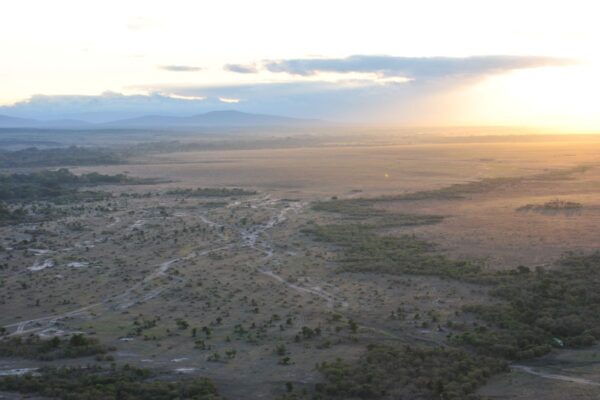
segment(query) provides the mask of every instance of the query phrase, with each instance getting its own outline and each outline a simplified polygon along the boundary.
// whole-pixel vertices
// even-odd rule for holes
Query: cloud
[[[405,77],[415,79],[443,78],[457,76],[480,76],[507,72],[512,70],[550,66],[561,66],[573,64],[572,60],[560,58],[532,56],[514,56],[498,55],[494,56],[450,57],[406,57],[356,55],[345,58],[299,59],[288,59],[265,62],[265,68],[271,72],[305,76],[314,75],[322,72],[345,73],[374,73],[384,77]]]
[[[466,112],[460,96],[462,91],[485,77],[518,69],[572,64],[570,60],[547,57],[498,56],[480,56],[461,58],[437,57],[422,58],[379,56],[354,56],[340,59],[297,59],[265,62],[263,67],[274,73],[286,73],[291,75],[289,81],[220,85],[171,84],[152,84],[127,88],[147,95],[125,95],[109,91],[97,96],[35,96],[11,106],[0,107],[0,114],[30,118],[48,119],[57,118],[78,118],[94,122],[152,114],[171,115],[192,115],[209,111],[233,109],[254,113],[277,114],[285,116],[354,122],[388,122],[410,124],[427,123],[450,124]],[[334,72],[349,78],[334,81],[319,77],[319,72]],[[315,75],[308,80],[295,75]],[[397,79],[406,77],[410,78],[405,81]]]
[[[227,64],[222,68],[225,70],[232,72],[246,74],[257,73],[258,69],[255,64],[249,64],[245,65],[241,64]]]
[[[99,95],[35,95],[26,100],[7,106],[0,107],[0,114],[11,115],[39,119],[79,119],[90,122],[104,122],[117,119],[135,117],[150,114],[185,116],[196,114],[210,109],[223,109],[224,104],[217,99],[210,99],[199,96],[188,95],[165,92],[155,92],[145,95],[125,95],[120,93],[107,91]]]
[[[315,118],[327,120],[356,122],[361,121],[381,121],[390,119],[390,109],[394,109],[391,118],[400,122],[422,117],[421,113],[417,116],[414,112],[415,104],[420,102],[431,94],[444,89],[439,85],[419,85],[411,82],[399,84],[393,83],[383,84],[369,80],[349,80],[344,82],[310,81],[299,81],[212,86],[196,85],[162,85],[142,87],[136,89],[143,90],[173,93],[179,96],[193,96],[204,97],[208,100],[203,106],[206,110],[219,109],[226,104],[237,110],[254,113],[276,114],[293,117]],[[217,104],[215,108],[214,99],[239,99],[239,103]]]
[[[163,70],[174,72],[194,72],[202,70],[202,68],[200,67],[195,66],[179,65],[164,65],[157,67]]]
[[[224,103],[236,104],[240,102],[242,100],[238,99],[232,98],[219,97],[218,100]]]
[[[79,119],[90,122],[103,122],[146,115],[170,115],[187,116],[217,110],[236,110],[254,113],[277,114],[282,116],[344,120],[347,113],[354,113],[354,120],[366,118],[372,109],[381,108],[391,97],[398,96],[400,92],[392,85],[376,85],[368,81],[352,81],[345,84],[313,81],[307,82],[264,83],[215,86],[193,85],[155,85],[136,87],[136,91],[146,91],[147,95],[129,95],[113,92],[106,92],[99,95],[37,95],[13,105],[0,107],[0,114],[28,118],[43,119]],[[361,108],[361,114],[352,112]]]

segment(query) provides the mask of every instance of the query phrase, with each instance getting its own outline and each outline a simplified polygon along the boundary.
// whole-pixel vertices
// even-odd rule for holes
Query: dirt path
[[[266,224],[251,228],[252,231],[250,235],[249,230],[240,230],[240,234],[246,247],[249,247],[265,254],[264,259],[267,260],[271,258],[275,255],[272,244],[267,241],[268,240],[260,235],[282,223],[287,219],[286,214],[290,211],[298,212],[307,204],[303,203],[291,203],[294,205],[281,210],[272,216]],[[320,298],[325,301],[328,308],[334,309],[336,301],[336,296],[331,293],[326,291],[319,286],[305,287],[288,281],[284,278],[265,266],[258,268],[258,272],[282,284],[291,289],[303,294],[311,294]],[[382,329],[365,325],[358,325],[359,329],[373,332],[381,335],[389,339],[396,340],[405,341],[406,337],[399,336],[392,332]],[[266,205],[270,206],[275,202],[268,198],[264,200]],[[349,320],[352,319],[338,310],[337,312],[345,318]],[[419,338],[417,339],[439,344],[437,341]]]
[[[193,258],[205,256],[211,253],[233,247],[235,244],[229,244],[200,251],[195,251],[186,256],[173,259],[161,263],[158,267],[140,281],[127,289],[121,294],[111,296],[101,301],[60,314],[45,316],[33,319],[15,322],[4,326],[7,329],[15,329],[8,336],[18,336],[42,331],[53,327],[58,321],[78,316],[85,313],[94,308],[104,305],[108,305],[118,300],[118,305],[111,305],[112,309],[124,310],[136,304],[150,300],[156,297],[166,290],[185,281],[182,277],[172,276],[173,282],[166,285],[162,285],[148,292],[141,294],[136,294],[135,292],[159,277],[166,276],[172,265],[183,260],[188,260]],[[204,215],[198,216],[203,222],[212,227],[220,227],[220,225],[208,220]],[[27,329],[28,327],[34,325],[35,327]]]
[[[287,213],[292,211],[299,212],[306,204],[299,202],[295,202],[273,214],[265,224],[254,226],[248,229],[240,229],[239,233],[244,246],[248,247],[263,253],[265,260],[272,258],[274,255],[273,245],[264,237],[264,233],[287,220]],[[258,268],[258,272],[273,279],[289,288],[299,292],[312,294],[326,301],[328,307],[333,309],[335,302],[335,296],[328,292],[317,286],[309,287],[302,286],[289,282],[273,271],[264,266]],[[268,208],[272,208],[277,201],[267,197],[250,206],[257,208],[263,207]]]
[[[333,308],[335,301],[335,297],[331,294],[321,289],[315,287],[309,288],[296,285],[292,283],[288,282],[282,277],[278,275],[272,271],[263,269],[258,269],[259,272],[264,275],[272,278],[290,288],[297,291],[305,293],[309,293],[317,296],[325,300],[329,308]]]
[[[562,375],[558,374],[548,373],[537,370],[532,367],[521,365],[512,365],[511,368],[515,370],[523,371],[523,372],[543,378],[585,385],[600,386],[600,382],[597,382],[586,379]]]

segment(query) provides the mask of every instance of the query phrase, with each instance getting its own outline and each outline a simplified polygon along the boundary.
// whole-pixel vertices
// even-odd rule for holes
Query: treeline
[[[47,361],[68,358],[74,358],[105,354],[109,351],[114,350],[99,343],[98,339],[86,337],[82,334],[75,334],[69,338],[63,339],[56,337],[46,340],[41,339],[37,336],[32,336],[25,339],[18,337],[0,340],[0,357],[17,357]]]
[[[251,149],[273,149],[318,146],[331,140],[329,138],[316,136],[302,135],[292,135],[294,136],[245,139],[239,136],[233,136],[228,139],[221,139],[211,138],[210,140],[194,141],[164,141],[139,143],[125,149],[127,153],[132,156],[151,153],[164,153],[198,151],[232,150]]]
[[[148,370],[126,365],[120,368],[114,367],[109,369],[96,366],[82,367],[42,368],[35,373],[22,376],[0,377],[0,390],[25,394],[33,394],[50,398],[69,400],[99,400],[112,399],[145,400],[149,399],[158,400],[188,399],[201,400],[218,400],[222,399],[212,381],[206,378],[182,379],[175,381],[159,380],[157,376]]]
[[[455,184],[438,189],[421,191],[411,193],[392,196],[385,196],[375,199],[375,201],[394,201],[427,200],[432,199],[439,200],[443,200],[460,199],[473,194],[488,192],[504,186],[508,186],[520,184],[527,182],[540,181],[556,181],[572,179],[572,175],[585,172],[592,167],[584,164],[580,166],[558,170],[550,170],[537,174],[529,176],[486,178],[471,182]]]
[[[378,227],[397,226],[413,226],[435,224],[443,221],[444,217],[439,215],[393,213],[382,209],[374,208],[374,201],[366,199],[340,199],[334,198],[327,201],[320,201],[313,204],[312,208],[317,211],[323,211],[340,214],[351,219],[360,220],[371,220],[372,223],[376,223]]]
[[[125,162],[124,158],[112,150],[101,148],[89,148],[73,146],[66,148],[39,149],[35,147],[9,152],[0,152],[0,168],[48,167],[63,166],[79,166],[100,165],[121,164]]]
[[[482,385],[492,376],[507,369],[506,363],[493,358],[473,355],[463,350],[440,347],[436,348],[380,345],[370,345],[365,353],[357,362],[349,363],[339,360],[329,363],[321,363],[318,368],[325,378],[325,382],[316,385],[314,399],[441,399],[448,400],[469,399],[476,389]]]
[[[477,262],[454,260],[434,252],[431,245],[411,235],[387,236],[377,234],[371,226],[356,224],[316,226],[306,230],[317,239],[335,244],[341,248],[338,262],[342,271],[381,273],[400,275],[408,274],[441,276],[488,287],[490,295],[499,301],[492,304],[466,306],[464,311],[473,314],[482,322],[475,327],[468,327],[452,324],[448,327],[458,332],[451,338],[454,344],[470,347],[479,353],[514,360],[533,358],[548,353],[554,347],[580,347],[595,344],[600,338],[600,253],[585,255],[570,254],[560,261],[558,268],[547,270],[539,268],[533,271],[523,266],[513,270],[494,272],[483,271]]]
[[[428,348],[409,351],[388,346],[371,347],[358,362],[348,363],[339,361],[319,366],[326,381],[316,387],[316,398],[368,399],[373,398],[461,399],[469,397],[492,374],[502,371],[507,361],[535,358],[550,352],[553,348],[590,346],[600,341],[600,254],[568,254],[552,269],[519,267],[508,271],[484,271],[478,263],[451,259],[435,252],[432,245],[411,235],[390,236],[378,233],[378,229],[385,228],[392,216],[372,207],[378,202],[390,200],[449,199],[528,179],[549,180],[570,179],[572,174],[585,171],[587,167],[579,167],[568,170],[549,172],[513,181],[503,179],[456,185],[436,191],[421,192],[385,198],[336,200],[318,203],[313,208],[319,211],[335,212],[354,219],[353,223],[312,226],[304,231],[319,240],[339,246],[339,264],[342,271],[396,274],[433,275],[482,285],[496,302],[467,305],[463,311],[476,317],[476,322],[469,324],[447,320],[447,326],[450,349]],[[424,217],[413,215],[415,222]],[[398,214],[399,218],[410,218],[403,214]],[[462,365],[452,364],[459,359]],[[565,204],[552,204],[562,208]]]
[[[485,272],[477,263],[453,260],[443,255],[432,253],[431,245],[411,235],[385,236],[377,234],[372,226],[357,224],[314,226],[307,231],[317,238],[340,246],[339,264],[342,271],[395,274],[432,275],[483,285],[498,302],[490,304],[478,304],[466,306],[463,311],[476,317],[477,322],[469,325],[447,321],[449,347],[444,349],[434,348],[402,349],[386,346],[371,347],[357,363],[338,361],[320,366],[325,381],[315,387],[316,399],[466,399],[493,374],[503,371],[507,361],[535,358],[548,353],[554,348],[568,347],[575,348],[592,345],[600,341],[600,253],[589,255],[569,255],[561,260],[559,268],[550,270],[537,269],[533,271],[525,267],[499,272]]]
[[[559,268],[548,270],[538,269],[531,271],[525,267],[506,273],[498,273],[491,277],[496,284],[490,295],[502,301],[491,305],[477,305],[466,307],[465,311],[473,313],[486,324],[469,330],[454,337],[453,342],[470,346],[480,353],[498,356],[511,360],[533,358],[550,352],[553,347],[581,347],[593,345],[600,339],[600,252],[589,255],[569,254],[560,261]]]
[[[444,276],[454,278],[460,278],[476,276],[482,268],[476,263],[468,261],[454,260],[435,252],[432,244],[417,238],[413,235],[387,236],[377,234],[374,226],[362,224],[335,224],[333,225],[315,226],[305,229],[304,232],[313,235],[317,240],[335,244],[343,249],[338,259],[338,261],[342,269],[349,272],[369,272],[399,275],[407,274]]]
[[[411,235],[389,236],[377,234],[377,229],[384,227],[393,215],[380,219],[371,219],[369,224],[360,223],[314,226],[304,230],[319,240],[338,245],[342,250],[338,260],[342,270],[352,272],[369,272],[395,274],[435,275],[483,285],[490,288],[490,294],[499,301],[494,304],[466,306],[465,311],[476,315],[483,323],[474,328],[452,326],[460,331],[452,339],[455,344],[466,345],[482,354],[491,355],[511,360],[533,358],[547,353],[554,347],[578,347],[592,345],[600,339],[600,253],[585,255],[570,254],[562,259],[556,269],[546,270],[538,268],[534,271],[524,266],[508,271],[492,272],[481,270],[479,263],[451,259],[435,252],[432,245]],[[435,195],[447,198],[488,189],[492,186],[508,184],[526,180],[570,180],[573,174],[585,172],[589,166],[579,166],[570,169],[550,171],[524,178],[500,178],[450,186],[439,190],[401,195],[402,199],[419,199]],[[316,203],[315,210],[338,212],[347,216],[365,216],[380,215],[381,211],[372,207],[377,201],[400,198],[391,196],[386,198],[337,200]],[[553,209],[580,208],[579,203],[553,201],[543,205]],[[425,216],[413,215],[415,221],[426,220]],[[397,218],[408,219],[407,215],[398,213]]]
[[[88,199],[93,200],[101,199],[109,195],[105,193],[89,191],[78,192],[78,188],[112,184],[127,184],[152,183],[152,180],[143,180],[130,178],[123,174],[111,175],[99,174],[95,172],[81,175],[75,175],[67,169],[62,168],[54,171],[49,170],[27,173],[19,173],[0,175],[0,201],[63,200],[84,200]]]
[[[542,204],[527,204],[516,209],[520,211],[555,212],[566,211],[566,212],[579,210],[583,208],[582,204],[578,202],[567,201],[558,199],[553,200],[549,201]]]
[[[488,192],[502,187],[515,185],[537,181],[556,181],[573,179],[573,174],[583,173],[593,167],[586,165],[581,165],[570,168],[558,170],[549,170],[541,173],[528,176],[485,178],[476,181],[454,184],[436,189],[419,191],[394,195],[389,195],[370,198],[357,198],[340,200],[336,199],[329,201],[316,203],[315,208],[318,210],[341,212],[351,216],[362,213],[377,213],[378,211],[372,208],[368,208],[378,203],[400,201],[441,200],[449,200],[462,199],[470,195]]]
[[[374,217],[379,217],[388,213],[383,210],[372,208],[372,201],[368,199],[339,199],[335,197],[326,201],[320,201],[313,203],[312,208],[317,211],[323,211],[341,214],[353,218],[360,219]]]

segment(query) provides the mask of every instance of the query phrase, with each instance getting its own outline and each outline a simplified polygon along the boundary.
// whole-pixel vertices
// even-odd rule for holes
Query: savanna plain
[[[592,135],[475,135],[411,134],[388,131],[382,134],[297,136],[255,135],[197,139],[191,133],[162,142],[159,135],[109,135],[90,144],[71,133],[52,136],[62,143],[57,148],[42,143],[43,132],[26,132],[31,141],[0,151],[0,398],[133,399],[142,398],[255,399],[600,399],[600,235],[600,137]],[[17,133],[1,132],[7,144]]]

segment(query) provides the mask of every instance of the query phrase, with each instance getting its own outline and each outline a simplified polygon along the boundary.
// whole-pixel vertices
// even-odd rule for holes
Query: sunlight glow
[[[231,103],[235,104],[240,102],[240,99],[230,98],[219,97],[219,101],[223,102],[224,103]]]

